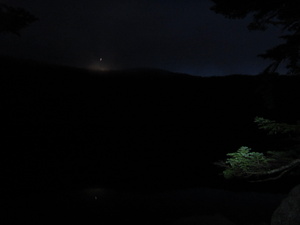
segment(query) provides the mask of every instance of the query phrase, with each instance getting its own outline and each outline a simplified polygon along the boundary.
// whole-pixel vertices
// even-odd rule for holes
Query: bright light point
[[[100,58],[100,63],[103,59],[104,58]]]
[[[86,201],[95,201],[100,200],[109,194],[110,191],[106,189],[102,188],[89,188],[82,190],[81,195],[82,193],[82,199]]]

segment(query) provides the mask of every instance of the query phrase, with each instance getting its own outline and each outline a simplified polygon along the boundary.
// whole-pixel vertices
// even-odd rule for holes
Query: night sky
[[[267,31],[248,31],[247,24],[251,21],[250,17],[243,20],[230,20],[209,10],[213,3],[208,0],[120,0],[62,0],[58,1],[48,0],[5,0],[1,2],[14,6],[24,7],[40,19],[21,31],[21,37],[10,34],[0,35],[0,54],[29,59],[39,60],[53,63],[100,70],[138,68],[158,68],[171,71],[203,76],[217,76],[233,74],[258,74],[270,63],[256,56],[280,42],[278,38],[280,31],[273,28]]]

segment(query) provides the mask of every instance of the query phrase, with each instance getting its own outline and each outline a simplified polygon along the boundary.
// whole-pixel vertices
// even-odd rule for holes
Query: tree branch
[[[280,178],[291,169],[292,168],[285,170],[281,172],[278,176],[268,178],[257,180],[248,181],[253,183],[256,182],[264,182],[274,180],[276,180]]]
[[[278,168],[272,170],[259,172],[252,173],[252,175],[270,175],[280,172],[284,171],[289,170],[298,165],[299,163],[300,165],[300,159],[295,159],[297,160],[294,160],[288,164]]]
[[[276,176],[258,180],[252,180],[249,182],[264,182],[274,180],[276,180],[280,178],[289,171],[293,168],[299,165],[300,163],[300,159],[295,159],[297,160],[294,160],[288,164],[284,166],[271,170],[263,172],[250,173],[252,174],[249,176],[254,175],[262,176],[267,175],[272,175],[276,173],[281,172]]]

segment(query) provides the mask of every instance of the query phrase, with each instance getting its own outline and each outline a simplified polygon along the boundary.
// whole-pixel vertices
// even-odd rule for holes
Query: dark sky
[[[11,5],[24,7],[40,19],[22,31],[22,36],[18,37],[10,34],[0,35],[0,54],[9,55],[32,59],[36,59],[52,63],[97,69],[119,69],[141,67],[153,67],[178,72],[188,73],[193,75],[208,76],[235,74],[258,74],[270,63],[255,56],[280,42],[278,29],[271,29],[265,32],[259,31],[248,31],[246,27],[251,18],[240,20],[230,20],[211,11],[212,2],[208,0],[92,0],[85,1],[81,0],[1,0]]]

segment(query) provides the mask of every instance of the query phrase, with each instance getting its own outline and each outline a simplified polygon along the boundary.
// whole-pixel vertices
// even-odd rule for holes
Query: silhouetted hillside
[[[151,186],[160,185],[199,186],[215,179],[207,175],[208,171],[217,176],[218,169],[212,164],[215,160],[223,158],[228,151],[234,151],[242,145],[260,149],[272,144],[272,138],[266,136],[258,130],[253,122],[254,116],[264,116],[268,118],[294,122],[299,119],[300,111],[298,105],[300,101],[299,86],[300,78],[283,76],[272,77],[235,75],[223,77],[197,77],[158,70],[144,69],[121,71],[94,72],[80,69],[7,59],[2,59],[0,64],[1,70],[2,109],[4,113],[2,127],[4,142],[2,146],[10,184],[21,187],[46,186],[62,187],[72,185],[98,184],[112,186],[140,185]]]

